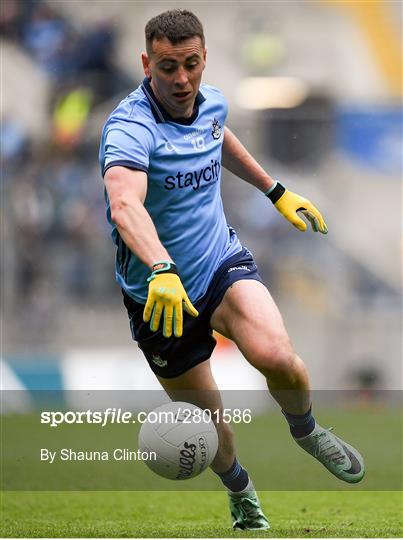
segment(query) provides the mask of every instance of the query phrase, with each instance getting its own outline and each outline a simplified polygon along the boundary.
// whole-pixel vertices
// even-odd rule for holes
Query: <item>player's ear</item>
[[[144,72],[147,78],[149,79],[151,78],[150,61],[149,57],[148,56],[144,51],[141,55],[141,58]]]

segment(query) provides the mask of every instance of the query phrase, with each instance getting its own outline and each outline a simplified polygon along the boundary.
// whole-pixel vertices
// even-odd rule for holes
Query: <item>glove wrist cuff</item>
[[[285,193],[286,189],[283,185],[278,182],[276,182],[270,189],[265,192],[265,194],[271,201],[274,204],[279,200],[281,196]]]
[[[159,274],[168,273],[178,274],[177,268],[176,264],[170,261],[158,261],[152,265],[152,272],[150,277],[152,278]]]

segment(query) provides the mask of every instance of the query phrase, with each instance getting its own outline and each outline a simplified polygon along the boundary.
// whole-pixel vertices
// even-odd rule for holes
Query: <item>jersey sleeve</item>
[[[150,155],[153,151],[154,143],[153,136],[146,126],[137,122],[116,122],[106,127],[102,139],[100,157],[101,167],[103,176],[110,167],[115,166],[122,166],[143,171],[148,173]]]

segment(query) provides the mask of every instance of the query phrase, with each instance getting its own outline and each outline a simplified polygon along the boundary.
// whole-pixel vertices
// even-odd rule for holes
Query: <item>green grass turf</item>
[[[403,532],[401,519],[402,493],[398,492],[260,492],[260,498],[271,523],[271,530],[263,533],[235,533],[231,530],[225,492],[217,492],[3,492],[1,500],[1,523],[0,534],[4,537],[200,537],[401,537]]]

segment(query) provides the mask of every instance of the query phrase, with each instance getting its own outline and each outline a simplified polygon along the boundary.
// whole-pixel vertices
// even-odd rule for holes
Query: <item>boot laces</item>
[[[341,451],[334,438],[329,436],[329,432],[333,430],[333,426],[327,430],[314,434],[315,440],[315,450],[314,454],[316,458],[323,456],[325,460],[332,461],[338,465],[342,465],[345,461],[345,454]]]
[[[252,519],[260,517],[260,509],[258,503],[248,498],[243,498],[239,500],[239,505],[241,509],[242,513],[244,513],[247,518],[252,518]]]

